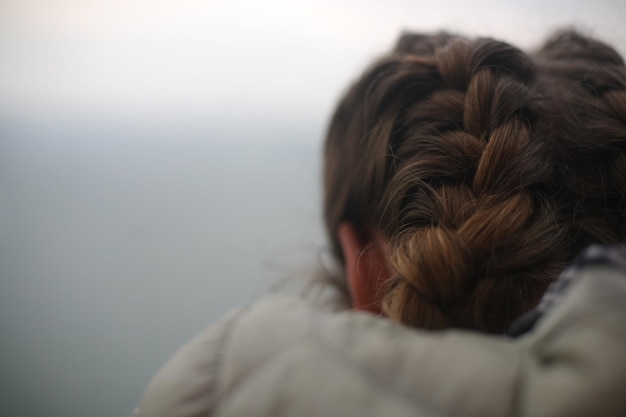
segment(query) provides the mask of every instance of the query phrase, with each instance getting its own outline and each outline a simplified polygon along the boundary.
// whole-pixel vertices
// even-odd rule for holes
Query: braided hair
[[[623,59],[611,47],[570,30],[554,34],[537,53],[528,54],[504,42],[484,38],[472,40],[446,33],[431,35],[404,34],[392,52],[371,66],[343,97],[332,119],[325,144],[325,222],[336,258],[345,263],[336,234],[341,222],[351,222],[365,239],[381,238],[392,275],[385,287],[380,307],[385,315],[408,325],[432,329],[455,327],[502,333],[515,318],[535,305],[551,281],[578,252],[591,243],[623,243],[626,239],[626,75]]]

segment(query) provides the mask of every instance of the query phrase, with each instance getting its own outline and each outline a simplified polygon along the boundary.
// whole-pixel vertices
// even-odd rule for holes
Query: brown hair
[[[325,220],[334,255],[344,263],[336,232],[341,222],[351,222],[368,241],[379,235],[385,243],[386,256],[395,276],[388,283],[380,306],[386,315],[408,325],[433,329],[451,327],[471,328],[489,332],[503,332],[515,318],[535,305],[551,281],[580,250],[593,242],[623,243],[626,235],[626,73],[623,60],[611,47],[569,30],[553,35],[537,53],[530,55],[508,44],[491,39],[470,40],[445,33],[429,35],[404,34],[393,51],[370,67],[339,103],[331,122],[325,145]]]

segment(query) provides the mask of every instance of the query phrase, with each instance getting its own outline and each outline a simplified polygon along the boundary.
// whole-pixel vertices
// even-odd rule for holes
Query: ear
[[[378,242],[374,241],[363,241],[352,224],[345,222],[339,226],[338,236],[345,260],[348,285],[354,308],[358,310],[370,311],[376,314],[381,314],[380,301],[382,294],[381,290],[385,281],[389,279],[390,275],[383,253],[380,249]]]

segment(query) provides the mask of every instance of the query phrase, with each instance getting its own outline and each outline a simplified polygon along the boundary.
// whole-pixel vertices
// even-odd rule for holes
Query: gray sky
[[[0,115],[45,120],[103,119],[179,123],[206,123],[208,119],[241,120],[242,116],[271,120],[289,119],[317,124],[323,121],[342,88],[376,54],[386,49],[402,29],[427,30],[447,28],[472,35],[489,35],[511,41],[523,47],[535,45],[552,28],[572,23],[591,33],[613,42],[624,52],[626,2],[618,0],[590,1],[459,1],[342,1],[328,0],[306,1],[269,0],[265,1],[115,0],[0,0]]]

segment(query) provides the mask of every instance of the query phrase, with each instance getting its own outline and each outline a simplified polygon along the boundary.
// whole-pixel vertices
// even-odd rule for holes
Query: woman
[[[443,33],[432,36],[403,35],[393,52],[369,68],[342,99],[332,120],[325,145],[325,219],[332,247],[342,273],[329,281],[349,295],[354,310],[335,313],[316,311],[299,300],[275,297],[230,314],[179,351],[152,381],[137,412],[138,416],[322,415],[389,416],[618,415],[626,413],[626,256],[623,248],[594,246],[572,264],[576,255],[591,244],[622,245],[626,240],[626,72],[623,60],[611,47],[573,32],[562,32],[549,39],[538,53],[530,56],[507,44],[490,39],[470,40]]]

